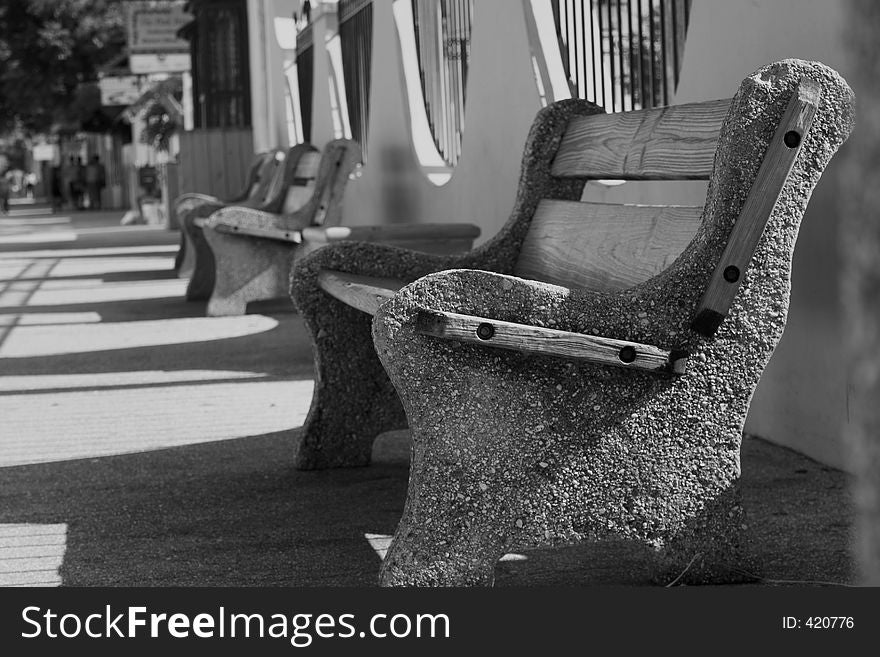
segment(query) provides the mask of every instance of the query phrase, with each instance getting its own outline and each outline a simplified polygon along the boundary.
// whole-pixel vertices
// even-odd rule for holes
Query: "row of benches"
[[[245,190],[228,201],[192,192],[176,199],[175,210],[181,230],[181,245],[175,265],[179,276],[188,278],[186,300],[208,301],[206,311],[209,316],[242,315],[250,302],[288,297],[291,263],[326,244],[347,240],[380,242],[432,252],[467,251],[479,233],[477,226],[466,224],[341,227],[344,189],[362,160],[360,146],[351,140],[337,139],[327,144],[321,153],[309,144],[298,144],[287,151],[277,150],[258,154],[251,166]]]
[[[744,546],[746,521],[739,490],[741,438],[750,399],[786,324],[792,256],[800,220],[826,164],[853,127],[853,93],[837,73],[820,63],[787,60],[766,66],[745,79],[733,99],[612,114],[585,100],[565,100],[539,111],[526,142],[519,189],[509,221],[500,232],[477,248],[431,253],[412,241],[411,227],[320,228],[313,213],[296,225],[265,218],[264,210],[227,208],[191,224],[202,229],[218,260],[228,238],[318,245],[291,259],[290,277],[271,289],[288,291],[312,335],[317,367],[314,397],[294,458],[301,469],[368,465],[373,439],[382,432],[409,427],[413,438],[409,488],[404,513],[381,570],[385,585],[462,585],[491,583],[496,561],[508,550],[616,537],[643,541],[655,549],[658,581],[702,582],[737,581],[755,569]],[[582,201],[585,181],[608,178],[630,180],[708,180],[704,207],[610,205]],[[236,268],[258,271],[268,243],[251,241]],[[428,242],[448,235],[446,226],[419,228]],[[213,304],[213,312],[242,311],[240,301]],[[279,231],[295,231],[296,239],[279,237]],[[416,249],[380,242],[388,238]]]

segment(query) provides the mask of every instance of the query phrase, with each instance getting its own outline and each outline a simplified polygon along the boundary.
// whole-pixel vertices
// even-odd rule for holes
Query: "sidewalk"
[[[312,388],[312,356],[307,333],[298,316],[282,304],[259,306],[243,317],[205,318],[205,304],[184,302],[185,283],[171,271],[180,234],[155,226],[120,226],[121,212],[49,213],[19,206],[0,218],[0,585],[141,586],[373,586],[376,582],[381,554],[402,512],[408,476],[408,446],[405,432],[377,440],[372,467],[320,472],[298,472],[291,465],[293,445],[308,410]],[[853,579],[849,545],[851,516],[847,476],[783,448],[749,437],[743,447],[744,486],[765,586],[789,581],[847,583]],[[497,568],[497,586],[628,584],[649,585],[646,552],[636,544],[604,543],[512,555]]]

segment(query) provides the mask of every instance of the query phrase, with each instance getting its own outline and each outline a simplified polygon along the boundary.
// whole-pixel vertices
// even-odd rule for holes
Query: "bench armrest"
[[[208,217],[201,219],[196,222],[199,226],[231,234],[236,233],[250,236],[296,243],[301,243],[300,229],[292,225],[288,216],[266,212],[256,209],[240,206],[230,206],[217,210]]]
[[[672,338],[661,329],[677,311],[665,308],[644,308],[625,294],[611,295],[567,288],[542,282],[487,271],[470,269],[451,269],[426,275],[404,287],[378,307],[372,329],[380,352],[385,342],[402,340],[418,350],[417,344],[444,352],[458,342],[513,351],[663,374],[680,375],[685,373],[692,344]],[[615,304],[633,307],[610,315],[607,308]],[[552,357],[543,367],[554,369]],[[433,341],[434,347],[429,347],[425,340]]]
[[[222,205],[224,202],[217,197],[205,194],[195,193],[187,193],[176,197],[174,204],[175,213],[179,216],[183,213],[189,211],[195,207],[205,204]]]
[[[600,336],[572,332],[463,314],[422,309],[416,314],[415,331],[420,334],[533,354],[555,356],[601,364],[671,374],[684,374],[688,356],[686,352],[663,349],[650,345]]]

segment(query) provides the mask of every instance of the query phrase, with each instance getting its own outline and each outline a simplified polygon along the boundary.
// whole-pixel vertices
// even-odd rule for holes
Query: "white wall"
[[[285,81],[282,64],[283,55],[275,34],[275,16],[281,16],[289,18],[300,4],[295,0],[248,0],[247,7],[249,63],[251,94],[251,111],[254,145],[254,153],[288,145],[285,105]]]
[[[475,4],[462,155],[450,181],[440,188],[430,182],[418,165],[409,132],[409,114],[406,103],[398,37],[394,23],[391,0],[375,0],[373,4],[373,48],[368,158],[362,177],[349,183],[345,200],[345,223],[349,225],[379,223],[412,222],[418,223],[464,221],[480,224],[483,231],[482,241],[492,236],[506,221],[513,205],[525,136],[539,106],[537,89],[532,72],[521,3],[508,0],[479,0]]]
[[[836,198],[841,192],[841,163],[846,156],[845,144],[826,170],[813,195],[801,227],[794,258],[791,299],[787,328],[754,396],[746,429],[836,467],[845,467],[842,432],[847,422],[847,374],[844,363],[842,326],[838,295],[840,268],[837,240]],[[820,0],[694,0],[676,103],[730,96],[745,76],[765,64],[788,57],[821,61],[847,77],[843,27],[845,3]]]

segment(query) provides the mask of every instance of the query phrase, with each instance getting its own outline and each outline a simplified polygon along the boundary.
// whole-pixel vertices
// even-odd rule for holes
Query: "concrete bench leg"
[[[317,283],[318,273],[323,270],[340,271],[408,280],[446,265],[453,260],[453,256],[439,256],[405,251],[384,245],[353,242],[324,246],[308,254],[296,257],[291,272],[290,294],[294,305],[305,321],[312,338],[316,375],[314,395],[295,458],[296,466],[301,469],[313,469],[367,465],[370,461],[373,441],[381,433],[407,427],[407,419],[397,393],[377,356],[372,337],[372,317],[334,298],[322,290]]]
[[[187,234],[186,230],[181,227],[180,238],[180,247],[175,260],[175,266],[178,278],[190,278],[192,274],[195,264],[194,248],[195,248]]]
[[[210,213],[193,212],[186,217],[183,223],[183,229],[186,233],[188,239],[187,250],[192,253],[194,260],[192,271],[190,275],[185,297],[189,301],[207,300],[213,291],[215,279],[215,264],[213,254],[201,227],[194,225],[193,221],[199,216],[209,216]]]
[[[217,316],[244,315],[248,302],[288,297],[290,269],[295,245],[287,243],[241,235],[231,235],[207,228],[202,232],[212,252],[215,264],[215,279],[212,293],[207,306],[207,316]]]
[[[691,520],[655,554],[653,569],[655,583],[664,585],[671,584],[699,584],[709,582],[731,583],[752,581],[758,576],[761,566],[751,548],[752,531],[748,523],[747,512],[742,500],[742,493],[739,480],[733,480],[730,486],[709,505],[704,512]]]
[[[369,465],[373,441],[382,432],[407,427],[406,418],[396,392],[375,353],[372,342],[370,316],[325,295],[326,299],[322,306],[299,306],[313,336],[316,374],[314,395],[295,458],[296,467],[305,470]]]

